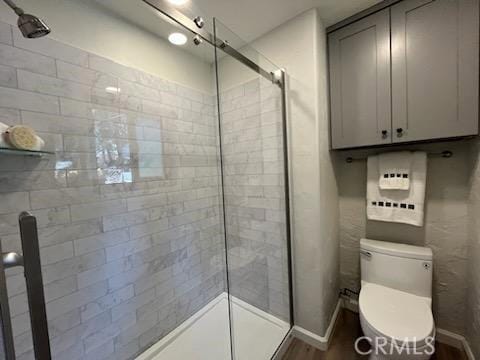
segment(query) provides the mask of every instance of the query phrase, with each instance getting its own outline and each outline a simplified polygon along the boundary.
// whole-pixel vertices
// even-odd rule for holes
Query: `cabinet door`
[[[478,133],[478,38],[479,34],[478,13],[478,0],[407,0],[394,5],[391,9],[392,53],[392,112],[393,142],[401,142],[473,135]]]
[[[391,143],[390,49],[389,9],[386,9],[334,32],[329,35],[329,52],[331,111],[331,132],[332,148],[337,149]]]

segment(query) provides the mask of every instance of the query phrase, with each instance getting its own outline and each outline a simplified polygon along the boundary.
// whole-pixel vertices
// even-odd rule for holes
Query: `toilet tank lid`
[[[403,244],[375,240],[365,239],[361,239],[360,244],[361,249],[373,252],[402,257],[407,258],[425,260],[432,260],[433,256],[432,249],[425,247],[421,247]]]

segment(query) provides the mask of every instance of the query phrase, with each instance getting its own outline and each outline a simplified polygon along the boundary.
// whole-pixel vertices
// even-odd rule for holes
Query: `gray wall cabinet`
[[[460,137],[478,134],[479,31],[478,0],[405,0],[371,15],[329,34],[330,87],[331,95],[331,137],[333,149],[349,148],[374,145]]]
[[[331,114],[332,144],[334,148],[343,148],[355,146],[377,145],[391,142],[391,129],[390,34],[389,13],[387,9],[352,24],[333,33],[329,37],[329,57],[331,92]]]

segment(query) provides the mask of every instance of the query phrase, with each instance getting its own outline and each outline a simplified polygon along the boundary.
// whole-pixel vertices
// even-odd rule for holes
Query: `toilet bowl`
[[[371,358],[376,359],[386,358],[391,359],[428,359],[434,351],[435,328],[432,313],[427,299],[375,284],[364,284],[361,291],[359,301],[361,326],[372,347]]]
[[[370,359],[409,359],[424,360],[429,359],[434,352],[435,328],[431,307],[431,282],[432,254],[430,249],[405,245],[362,239],[361,244],[361,258],[362,284],[359,300],[360,323],[365,337],[371,346]]]

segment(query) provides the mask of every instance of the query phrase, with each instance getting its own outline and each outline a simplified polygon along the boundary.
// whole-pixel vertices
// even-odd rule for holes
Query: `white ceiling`
[[[209,16],[215,16],[224,24],[246,41],[251,41],[263,35],[288,20],[305,11],[315,7],[319,8],[319,12],[325,26],[329,26],[377,3],[382,0],[189,0]]]
[[[377,3],[382,0],[187,0],[188,2],[179,10],[193,17],[198,12],[208,19],[216,17],[225,25],[232,30],[241,38],[249,42],[263,35],[288,20],[309,9],[317,7],[325,26],[331,25]],[[162,35],[166,32],[165,25],[160,24],[157,17],[146,11],[147,6],[140,0],[92,0],[101,4],[121,16],[153,32]],[[87,2],[90,0],[82,0]]]

